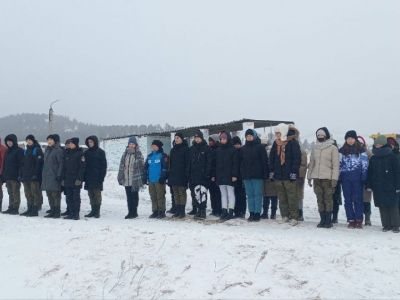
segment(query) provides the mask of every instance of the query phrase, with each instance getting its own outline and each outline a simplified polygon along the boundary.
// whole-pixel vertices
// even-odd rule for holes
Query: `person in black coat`
[[[194,207],[195,219],[206,219],[206,212],[208,196],[207,195],[207,190],[211,181],[211,166],[212,160],[210,151],[209,147],[204,139],[203,133],[199,130],[195,133],[194,142],[189,151],[189,160],[188,175],[189,185],[191,190],[192,198],[195,199]]]
[[[240,169],[242,178],[244,182],[246,191],[250,216],[248,220],[250,222],[256,222],[260,221],[261,210],[263,199],[263,184],[269,173],[268,156],[264,146],[262,145],[257,133],[254,129],[249,129],[245,132],[246,142],[241,150],[242,158]]]
[[[221,193],[220,189],[218,185],[215,181],[211,181],[209,184],[209,188],[211,207],[212,210],[211,215],[215,216],[220,217],[222,212]],[[218,134],[214,134],[209,137],[210,158],[211,170],[212,173],[215,173],[216,161],[216,152],[220,144],[220,142]]]
[[[7,190],[9,195],[9,206],[7,210],[2,213],[8,214],[15,215],[19,214],[19,210],[21,198],[20,196],[21,178],[21,172],[23,156],[23,150],[19,147],[16,135],[12,134],[6,136],[5,141],[7,147],[7,151],[6,151],[3,170],[1,176],[6,183]]]
[[[378,136],[374,142],[373,155],[370,160],[368,172],[367,188],[373,192],[375,206],[379,207],[383,229],[384,232],[391,230],[396,233],[399,233],[400,222],[399,209],[400,183],[400,162],[388,144],[385,136]]]
[[[64,191],[66,197],[67,209],[64,214],[66,220],[67,219],[79,220],[79,215],[81,202],[81,198],[80,194],[84,177],[85,172],[86,160],[82,148],[79,147],[79,138],[72,138],[66,141],[66,148],[64,158],[64,166],[62,180]]]
[[[234,207],[235,214],[235,218],[245,218],[247,207],[247,199],[243,181],[241,177],[240,171],[240,167],[242,160],[242,143],[240,137],[236,136],[232,138],[232,143],[236,151],[236,154],[239,167],[239,175],[237,179],[238,180],[234,182],[235,200],[235,209]]]
[[[187,200],[187,196],[186,192],[188,185],[188,178],[189,156],[189,148],[187,142],[184,138],[183,133],[176,133],[175,136],[173,146],[170,153],[169,167],[169,171],[168,184],[172,189],[175,199],[175,203],[176,209],[175,213],[172,217],[179,218],[185,218],[185,209]]]
[[[103,185],[107,172],[107,161],[105,151],[99,148],[99,141],[97,136],[90,136],[86,138],[85,144],[88,148],[88,150],[84,152],[84,156],[86,164],[84,176],[85,188],[88,192],[91,208],[91,212],[84,216],[89,218],[93,217],[98,218],[100,217],[100,210],[102,202],[102,195]]]
[[[234,216],[235,201],[234,184],[238,179],[239,175],[239,169],[237,152],[235,148],[233,147],[230,133],[223,131],[219,135],[220,143],[215,152],[215,171],[213,174],[212,181],[216,183],[220,189],[221,195],[222,208],[221,221],[229,220],[233,218]]]
[[[44,155],[41,147],[33,135],[28,135],[26,138],[26,149],[25,149],[22,163],[22,167],[21,178],[24,186],[24,190],[27,201],[27,211],[21,214],[23,216],[33,217],[38,216],[38,212],[42,203],[42,197],[41,184],[43,165]]]
[[[276,138],[270,153],[270,169],[271,167],[270,179],[274,180],[275,182],[278,195],[282,221],[284,223],[290,222],[291,226],[296,226],[298,223],[299,214],[298,207],[298,197],[296,181],[298,179],[301,162],[301,152],[300,145],[296,138],[299,135],[297,130],[293,125],[281,124],[275,128],[275,136]]]

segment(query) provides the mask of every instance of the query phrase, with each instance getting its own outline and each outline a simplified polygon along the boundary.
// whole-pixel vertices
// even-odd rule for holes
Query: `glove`
[[[22,177],[19,176],[17,180],[18,182],[22,182]]]
[[[365,190],[368,192],[372,192],[372,189],[368,188]],[[397,190],[396,192],[398,192]]]
[[[214,178],[213,176],[211,179],[212,182],[215,182],[216,180],[215,176]]]
[[[75,181],[75,186],[81,186],[82,185],[82,181],[78,180]]]
[[[290,181],[296,181],[297,179],[297,174],[293,173],[291,173],[290,176]]]
[[[274,172],[271,172],[269,175],[269,178],[272,182],[274,179]]]
[[[396,194],[400,194],[400,190],[396,190]]]
[[[237,181],[237,177],[232,177],[232,182],[236,182]]]
[[[308,184],[311,188],[313,186],[312,183],[312,179],[308,179]]]
[[[338,181],[334,180],[332,180],[332,188],[335,189],[337,187]]]

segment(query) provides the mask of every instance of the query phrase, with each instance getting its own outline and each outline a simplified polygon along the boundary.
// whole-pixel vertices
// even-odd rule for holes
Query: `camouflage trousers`
[[[186,187],[178,186],[174,186],[172,187],[175,199],[176,206],[177,205],[186,205],[187,199]]]
[[[28,206],[33,206],[37,208],[41,206],[42,204],[42,192],[40,188],[40,183],[37,181],[32,181],[28,182],[23,182],[24,187],[24,191]]]
[[[166,192],[166,186],[165,184],[155,183],[149,183],[149,191],[152,203],[152,210],[153,212],[160,211],[165,212],[166,202],[166,196],[165,198]]]
[[[91,189],[89,190],[88,191],[89,198],[90,200],[90,204],[92,208],[95,207],[100,207],[102,203],[102,191],[99,189]]]
[[[19,210],[21,199],[20,191],[21,185],[21,183],[17,181],[9,180],[10,181],[6,181],[6,185],[9,197],[9,208],[17,210]]]
[[[316,195],[318,204],[318,208],[319,212],[332,212],[333,210],[333,196],[335,191],[332,186],[332,180],[326,179],[314,179],[313,181],[314,191]]]
[[[51,210],[58,211],[60,211],[61,203],[61,191],[46,191],[46,194],[48,199],[49,205]]]
[[[299,216],[298,212],[299,207],[298,188],[296,181],[282,180],[275,181],[279,201],[279,205],[282,218],[288,217],[286,218],[297,220]]]

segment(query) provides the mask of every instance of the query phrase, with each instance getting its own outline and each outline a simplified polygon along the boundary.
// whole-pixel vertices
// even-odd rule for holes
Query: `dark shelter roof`
[[[154,132],[147,133],[141,134],[136,134],[121,136],[111,137],[101,139],[104,141],[111,140],[115,140],[119,139],[128,138],[132,136],[140,137],[147,136],[163,136],[168,137],[174,132],[178,132],[182,133],[186,137],[193,137],[197,129],[208,129],[210,134],[216,134],[222,131],[234,132],[243,130],[243,123],[254,122],[254,129],[276,126],[281,123],[292,124],[295,122],[291,121],[283,121],[265,120],[243,119],[242,120],[227,122],[228,123],[215,124],[196,126],[178,129],[170,131]]]

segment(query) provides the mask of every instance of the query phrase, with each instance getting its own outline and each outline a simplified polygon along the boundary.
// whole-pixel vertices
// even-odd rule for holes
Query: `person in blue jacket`
[[[147,172],[147,177],[150,195],[152,203],[152,210],[153,212],[150,216],[150,218],[156,218],[161,219],[165,218],[165,214],[166,200],[165,196],[166,194],[166,185],[168,169],[168,156],[164,152],[163,147],[163,143],[157,139],[152,142],[152,152],[148,156],[145,165],[145,169]]]
[[[347,218],[349,228],[362,228],[364,207],[363,200],[363,193],[365,184],[367,180],[368,170],[368,157],[364,147],[360,143],[357,138],[358,136],[355,130],[351,130],[346,133],[345,138],[345,143],[340,150],[340,180],[342,184],[342,187],[345,200],[345,207]]]

